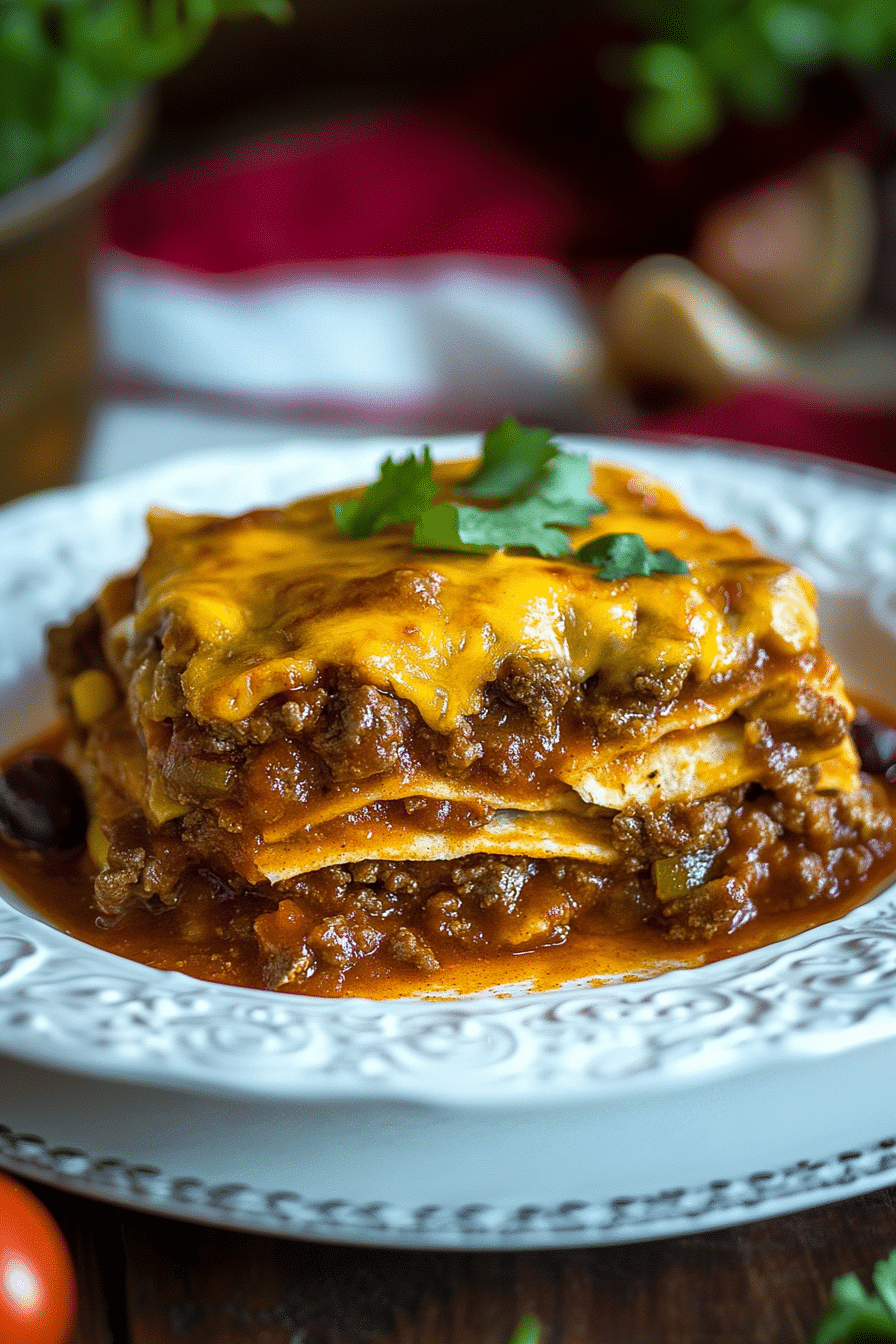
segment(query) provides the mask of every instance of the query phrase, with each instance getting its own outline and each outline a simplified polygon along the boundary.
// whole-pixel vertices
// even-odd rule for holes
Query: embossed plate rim
[[[415,1249],[533,1249],[617,1244],[703,1232],[786,1214],[866,1194],[890,1183],[896,1167],[896,1136],[814,1160],[802,1159],[775,1170],[736,1175],[691,1186],[600,1200],[565,1200],[546,1206],[497,1207],[487,1204],[407,1207],[383,1200],[354,1203],[343,1198],[310,1200],[289,1189],[263,1190],[241,1181],[211,1183],[199,1177],[163,1171],[157,1166],[92,1155],[82,1149],[52,1147],[36,1134],[16,1134],[0,1122],[0,1165],[17,1175],[127,1207],[191,1222],[263,1232],[296,1239]]]
[[[648,982],[449,1000],[317,1000],[211,985],[131,963],[79,943],[0,900],[0,1052],[67,1071],[209,1092],[314,1098],[383,1095],[448,1104],[526,1103],[599,1096],[634,1088],[660,1088],[808,1054],[831,1053],[896,1036],[896,996],[889,991],[890,963],[896,968],[896,897],[892,888],[842,919],[776,945],[695,970],[673,971]],[[0,668],[0,691],[14,689],[34,658],[33,640],[20,629],[23,612],[60,618],[75,599],[88,596],[107,565],[89,546],[115,525],[129,529],[150,500],[181,502],[199,491],[211,504],[191,499],[191,507],[219,507],[222,489],[236,505],[233,477],[251,481],[252,501],[284,497],[284,480],[314,466],[314,489],[334,488],[361,478],[384,452],[404,448],[414,441],[404,437],[366,440],[354,446],[307,439],[276,448],[205,455],[28,499],[0,511],[0,605],[0,612],[15,616],[23,655]],[[799,484],[820,506],[854,493],[896,532],[896,485],[886,474],[820,459],[698,442],[673,446],[576,437],[569,446],[642,464],[680,486],[682,477],[731,481],[735,467],[751,466],[751,477]],[[863,575],[839,575],[822,546],[818,558],[821,585],[852,592],[872,578],[881,610],[896,599],[896,574],[878,574],[873,553]],[[440,457],[473,453],[478,440],[467,436],[436,441]],[[43,587],[33,555],[22,564],[22,541],[33,537],[50,569]],[[771,523],[787,528],[780,501],[768,498]],[[756,480],[736,482],[740,509]],[[43,554],[54,539],[60,546],[55,558]]]

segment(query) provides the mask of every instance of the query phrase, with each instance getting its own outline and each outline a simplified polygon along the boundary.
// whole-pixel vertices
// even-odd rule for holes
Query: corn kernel
[[[118,702],[118,693],[112,678],[105,672],[99,669],[87,669],[76,676],[71,685],[70,692],[73,709],[76,717],[82,725],[87,726],[106,714]]]

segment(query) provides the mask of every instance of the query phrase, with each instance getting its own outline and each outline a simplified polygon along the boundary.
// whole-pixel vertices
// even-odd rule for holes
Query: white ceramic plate
[[[840,920],[773,947],[692,971],[675,971],[648,982],[450,1000],[330,1001],[215,986],[140,966],[83,945],[40,922],[0,889],[0,1164],[24,1175],[157,1212],[290,1235],[406,1246],[512,1247],[607,1243],[727,1225],[869,1190],[896,1178],[896,901],[892,890]],[[5,747],[50,718],[49,696],[40,665],[43,627],[88,599],[105,577],[136,561],[143,548],[142,514],[150,503],[230,512],[368,478],[386,451],[406,450],[408,440],[376,440],[355,448],[306,440],[271,451],[228,452],[25,500],[0,511],[0,719]],[[804,565],[819,585],[824,632],[852,685],[896,703],[896,480],[807,458],[695,445],[664,448],[580,439],[570,446],[655,470],[713,525],[740,525],[770,550]],[[473,455],[479,443],[457,438],[436,445],[440,457]]]

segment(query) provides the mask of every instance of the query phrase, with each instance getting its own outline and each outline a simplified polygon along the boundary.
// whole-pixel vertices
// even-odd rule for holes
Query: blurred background
[[[20,0],[0,0],[0,495],[6,498],[73,477],[94,477],[190,451],[278,441],[306,430],[341,438],[392,430],[410,438],[485,427],[507,414],[567,431],[726,437],[891,467],[896,428],[896,0],[605,0]]]

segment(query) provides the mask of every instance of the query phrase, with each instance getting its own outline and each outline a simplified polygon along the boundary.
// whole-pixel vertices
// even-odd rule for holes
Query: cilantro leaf
[[[886,1260],[878,1261],[875,1266],[872,1276],[873,1283],[880,1298],[896,1322],[896,1250],[893,1250]]]
[[[420,460],[413,451],[403,460],[394,463],[390,455],[381,465],[379,478],[368,489],[363,497],[335,502],[332,511],[336,523],[346,535],[357,538],[372,536],[394,523],[416,522],[439,490],[433,476],[433,464],[429,446],[424,444]]]
[[[518,1323],[511,1338],[509,1344],[539,1344],[540,1332],[540,1324],[538,1318],[531,1314],[526,1314]]]
[[[571,554],[573,547],[566,534],[551,526],[539,501],[531,500],[493,511],[449,503],[440,504],[426,510],[417,522],[411,544],[418,549],[441,549],[465,552],[489,553],[509,547],[533,547],[541,556],[557,556]]]
[[[553,466],[545,471],[535,490],[502,508],[489,510],[453,503],[443,503],[427,509],[419,518],[412,539],[413,546],[419,549],[440,549],[484,553],[511,547],[531,547],[543,556],[560,556],[572,553],[571,541],[556,525],[584,527],[594,514],[605,510],[606,506],[591,493],[592,467],[586,457],[559,453]]]
[[[481,462],[474,474],[459,484],[458,493],[475,497],[511,497],[528,490],[537,483],[546,466],[560,451],[549,430],[536,427],[524,428],[515,420],[509,417],[491,431],[484,438]]]
[[[655,572],[675,574],[690,574],[688,565],[666,549],[652,550],[641,535],[634,533],[617,533],[604,535],[588,542],[579,549],[578,556],[584,563],[594,566],[601,578],[609,581],[634,576],[647,576]]]
[[[896,1251],[887,1260],[878,1262],[874,1269],[873,1280],[880,1296],[867,1293],[856,1274],[852,1272],[834,1280],[831,1291],[831,1305],[813,1335],[813,1344],[845,1344],[849,1341],[877,1339],[896,1339],[896,1317],[891,1310],[896,1290]]]
[[[593,470],[590,460],[585,456],[560,452],[553,466],[544,473],[536,491],[528,498],[539,500],[552,510],[553,515],[551,521],[573,527],[586,527],[593,516],[607,511],[607,505],[592,493]]]
[[[560,511],[553,521],[572,526],[585,526],[593,515],[606,511],[606,507],[592,492],[592,469],[588,457],[563,452],[553,440],[551,431],[536,427],[524,429],[514,419],[509,418],[487,435],[483,443],[482,462],[476,473],[458,486],[458,493],[464,496],[496,498],[505,497],[515,504],[537,497]]]

